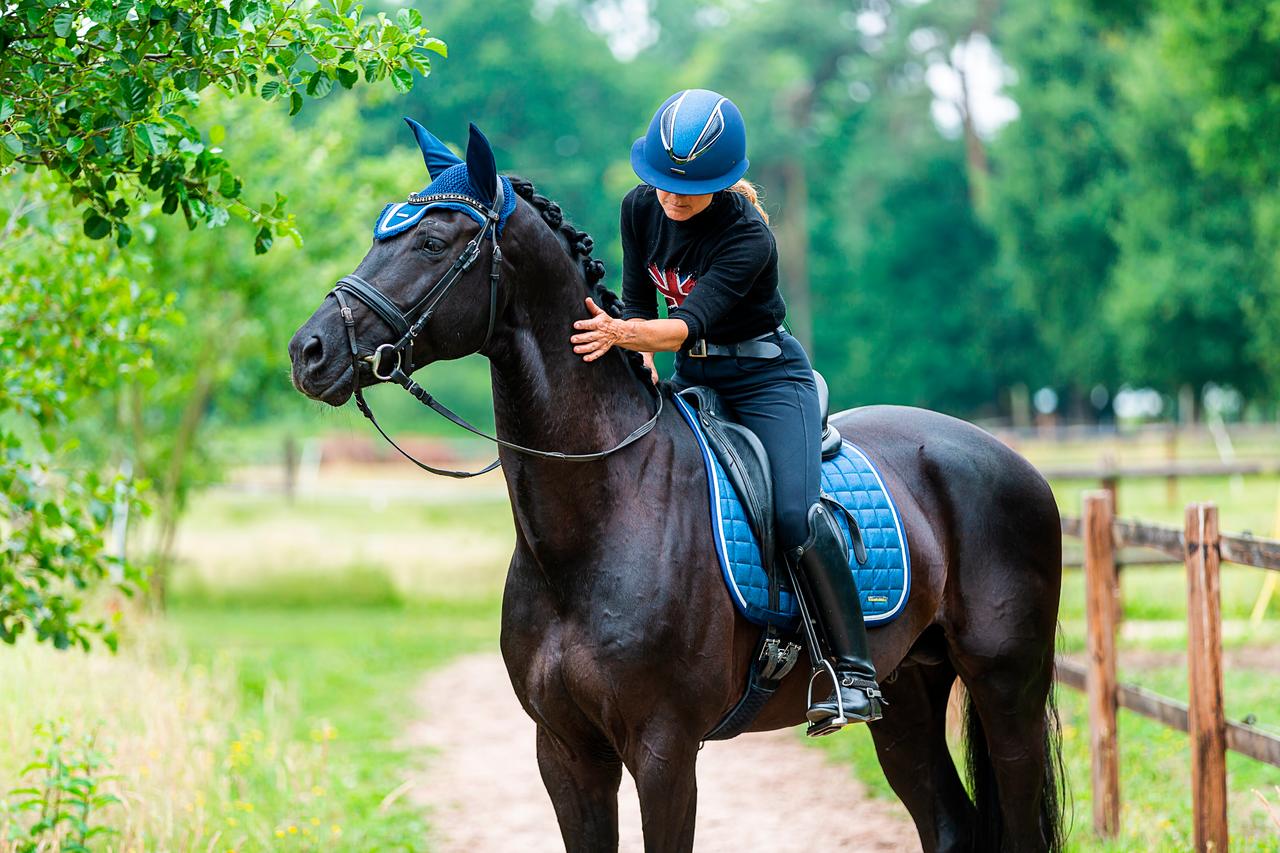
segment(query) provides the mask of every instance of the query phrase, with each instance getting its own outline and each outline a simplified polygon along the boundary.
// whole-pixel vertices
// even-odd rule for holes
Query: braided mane
[[[545,222],[567,242],[571,256],[580,263],[588,293],[597,304],[613,317],[621,317],[623,306],[621,297],[603,284],[605,269],[603,262],[591,255],[594,244],[593,238],[585,232],[576,228],[564,218],[562,210],[558,204],[538,193],[530,181],[513,176],[508,176],[515,191],[539,212]],[[649,373],[639,353],[623,349],[628,364],[649,390],[654,390]]]

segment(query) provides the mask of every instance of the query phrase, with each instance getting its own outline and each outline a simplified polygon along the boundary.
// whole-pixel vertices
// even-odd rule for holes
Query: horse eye
[[[441,254],[447,247],[443,241],[435,237],[428,237],[423,247],[425,251],[431,254]]]

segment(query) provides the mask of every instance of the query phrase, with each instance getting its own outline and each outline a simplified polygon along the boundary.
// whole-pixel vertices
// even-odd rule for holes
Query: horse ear
[[[470,137],[466,155],[467,170],[473,187],[479,195],[482,202],[487,205],[492,205],[496,196],[496,188],[498,179],[495,159],[490,142],[473,122],[470,126]]]
[[[442,142],[412,118],[404,117],[404,121],[410,126],[423,155],[424,161],[430,177],[434,180],[445,169],[464,162]]]

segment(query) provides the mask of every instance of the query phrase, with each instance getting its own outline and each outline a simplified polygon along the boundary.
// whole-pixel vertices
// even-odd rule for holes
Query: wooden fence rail
[[[1085,493],[1081,518],[1062,518],[1063,534],[1083,539],[1087,605],[1087,661],[1084,666],[1059,658],[1055,675],[1061,684],[1086,692],[1089,706],[1095,832],[1104,837],[1114,837],[1119,831],[1120,803],[1117,722],[1117,707],[1124,707],[1190,734],[1194,842],[1197,850],[1227,850],[1226,749],[1280,768],[1280,737],[1225,718],[1223,696],[1219,569],[1222,560],[1280,572],[1280,541],[1219,532],[1217,506],[1200,502],[1187,505],[1183,529],[1115,518],[1112,494],[1104,490]],[[1189,704],[1117,680],[1115,642],[1119,594],[1116,553],[1120,547],[1145,547],[1184,563],[1187,574]]]

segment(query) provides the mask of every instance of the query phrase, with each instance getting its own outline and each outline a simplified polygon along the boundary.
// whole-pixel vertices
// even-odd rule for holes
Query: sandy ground
[[[422,716],[407,734],[413,746],[431,751],[424,771],[407,783],[405,795],[429,810],[432,827],[431,850],[446,853],[563,851],[554,814],[536,767],[533,725],[513,697],[500,656],[489,654],[468,657],[430,675],[416,693]],[[699,756],[698,775],[697,851],[913,851],[921,849],[905,809],[896,801],[870,800],[846,767],[825,762],[820,750],[806,747],[792,731],[743,735],[731,741],[708,744]],[[638,804],[631,776],[624,774],[620,796],[620,850],[642,850]],[[481,732],[474,708],[486,708]],[[822,813],[830,818],[820,823],[812,817]]]

